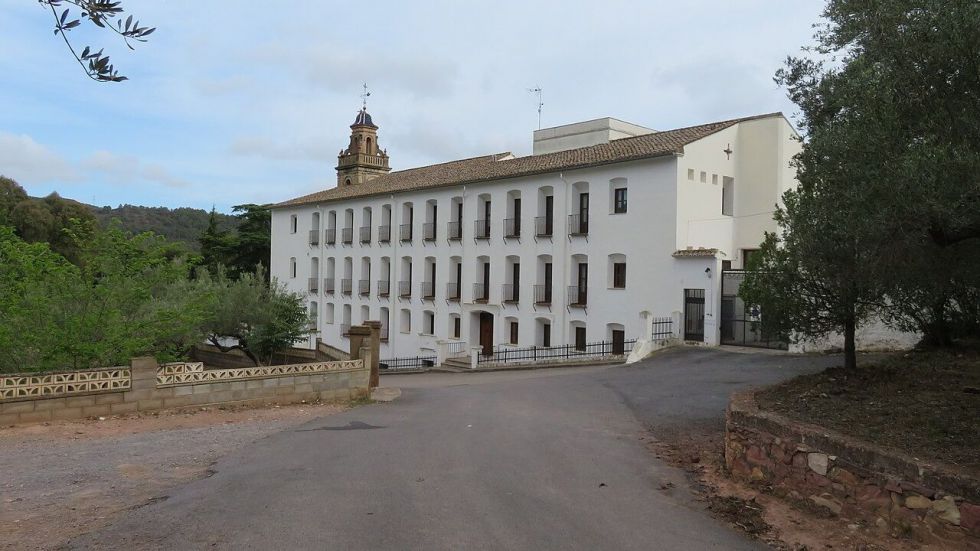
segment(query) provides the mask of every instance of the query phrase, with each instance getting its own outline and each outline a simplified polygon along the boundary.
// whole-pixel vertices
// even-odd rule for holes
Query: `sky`
[[[818,0],[542,1],[288,2],[123,0],[123,7],[144,25],[158,29],[131,52],[116,35],[86,24],[68,33],[75,46],[103,48],[127,82],[106,84],[89,80],[54,31],[51,12],[34,0],[0,0],[0,171],[36,195],[58,194],[100,206],[125,204],[229,210],[235,204],[277,202],[336,185],[336,155],[348,143],[350,125],[361,105],[362,82],[369,85],[368,107],[395,170],[504,151],[529,155],[533,130],[537,128],[537,98],[528,88],[543,88],[543,128],[608,116],[661,130],[780,110],[791,118],[798,111],[772,77],[786,58],[810,43],[824,3]]]

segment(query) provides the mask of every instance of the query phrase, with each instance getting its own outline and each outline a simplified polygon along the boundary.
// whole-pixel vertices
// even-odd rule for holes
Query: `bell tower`
[[[351,130],[350,141],[348,147],[340,152],[336,169],[338,177],[337,183],[338,187],[348,185],[359,185],[390,171],[389,160],[386,151],[379,148],[377,140],[377,134],[378,126],[374,125],[371,115],[366,111],[366,98],[369,94],[366,90],[362,96],[364,101],[361,110],[357,113],[354,123],[350,126]]]

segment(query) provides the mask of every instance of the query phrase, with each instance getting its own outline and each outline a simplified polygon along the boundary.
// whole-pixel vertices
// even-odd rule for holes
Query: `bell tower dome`
[[[338,177],[337,186],[354,185],[361,184],[386,173],[390,172],[389,159],[385,150],[380,149],[377,140],[377,133],[378,127],[374,124],[371,115],[367,112],[366,105],[357,113],[354,123],[350,126],[351,130],[350,141],[348,147],[340,152],[336,169]]]

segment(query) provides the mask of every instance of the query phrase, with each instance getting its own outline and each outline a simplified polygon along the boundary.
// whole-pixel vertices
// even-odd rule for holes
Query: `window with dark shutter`
[[[613,287],[616,288],[621,289],[626,287],[626,263],[614,263],[613,268]]]
[[[614,192],[614,213],[627,213],[627,188],[617,188]]]

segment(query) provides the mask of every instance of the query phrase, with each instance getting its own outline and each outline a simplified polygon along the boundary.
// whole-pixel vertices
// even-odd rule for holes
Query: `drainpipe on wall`
[[[562,270],[560,296],[567,302],[566,294],[568,289],[569,273],[571,266],[571,260],[567,254],[569,243],[568,235],[560,240],[561,246],[561,254],[563,261],[564,269]],[[568,309],[567,304],[562,304],[555,321],[560,324],[561,338],[560,344],[569,344]],[[559,177],[563,184],[562,191],[564,195],[562,203],[563,207],[561,214],[556,221],[562,221],[559,223],[567,229],[569,204],[570,199],[568,185],[562,172],[559,172]]]

